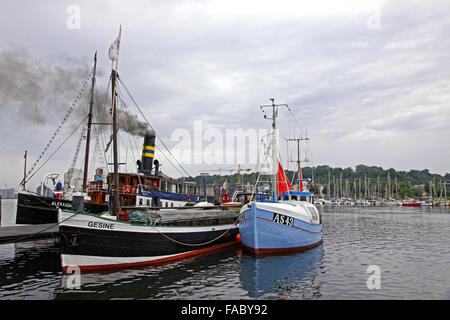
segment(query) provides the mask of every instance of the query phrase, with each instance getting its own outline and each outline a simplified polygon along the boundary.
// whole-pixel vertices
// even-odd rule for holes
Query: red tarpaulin
[[[278,182],[278,191],[280,194],[288,191],[289,190],[293,190],[293,188],[286,175],[282,167],[280,161],[278,164],[278,172],[277,176]]]

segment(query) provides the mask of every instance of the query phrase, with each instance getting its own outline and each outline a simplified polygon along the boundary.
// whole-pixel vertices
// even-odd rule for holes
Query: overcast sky
[[[311,141],[307,150],[313,165],[349,167],[364,164],[404,170],[429,168],[432,173],[449,173],[450,155],[450,4],[448,0],[426,1],[338,1],[326,0],[304,1],[263,1],[259,0],[219,1],[19,1],[1,1],[0,8],[0,86],[1,184],[16,187],[22,178],[24,149],[29,153],[29,167],[37,159],[88,76],[94,53],[98,49],[98,89],[106,89],[111,65],[107,50],[117,36],[120,23],[123,27],[119,64],[120,75],[158,134],[170,148],[177,144],[170,139],[176,129],[186,129],[194,135],[194,120],[202,121],[204,128],[216,128],[225,135],[226,129],[270,129],[270,122],[264,118],[259,106],[270,103],[269,99],[288,104],[291,110],[281,109],[279,117],[281,153],[285,166],[294,169],[294,164],[287,165],[287,158],[296,157],[293,143],[286,152],[285,139],[307,134]],[[40,180],[45,173],[56,171],[62,174],[70,165],[76,145],[76,138],[47,164],[34,179]],[[180,161],[189,173],[195,175],[206,168],[232,167],[238,164],[194,164]],[[79,114],[71,118],[60,134],[67,136],[81,119]],[[165,171],[176,178],[181,174],[161,158]],[[49,154],[65,139],[57,137],[45,155]],[[238,163],[253,168],[254,164]]]

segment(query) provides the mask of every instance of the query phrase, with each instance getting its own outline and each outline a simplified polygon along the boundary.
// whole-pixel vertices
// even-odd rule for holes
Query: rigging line
[[[133,136],[134,145],[135,149],[133,149],[133,146],[131,140],[131,136],[132,135],[128,134],[128,138],[132,155],[137,159],[139,159],[139,149],[137,145],[135,137]],[[131,113],[129,109],[123,100],[121,96],[121,94],[119,94],[119,105],[123,107],[125,109],[130,113]],[[125,126],[127,127],[127,131],[129,131],[127,122],[125,122]],[[140,178],[138,174],[138,179],[140,183]],[[135,169],[137,169],[136,166]]]
[[[74,171],[78,158],[79,153],[83,139],[86,133],[86,128],[82,128],[80,137],[77,146],[72,162],[68,170],[68,175],[64,185],[65,191],[69,189],[72,183]]]
[[[98,131],[98,127],[97,129],[96,125],[93,129],[95,140],[95,152],[99,158],[100,166],[103,168],[108,172],[106,169],[107,165],[106,166],[106,161],[104,153],[103,153],[101,144]]]
[[[219,239],[229,232],[229,231],[236,226],[239,221],[240,214],[233,224],[233,226],[231,226],[216,238],[203,243],[193,244],[181,242],[177,240],[170,237],[164,233],[162,232],[156,227],[151,224],[149,225],[153,228],[159,233],[163,236],[167,238],[169,240],[175,243],[182,245],[195,247],[197,246],[201,246],[209,244]]]
[[[135,159],[139,159],[139,148],[136,142],[136,139],[133,135],[133,141],[136,149],[133,150],[133,146],[131,144],[131,138],[129,134],[128,137],[130,141],[130,147],[132,151],[132,153],[136,152],[137,153],[133,155],[137,158]],[[121,94],[119,94],[119,101],[122,106],[123,106],[131,113],[129,109],[123,100]],[[141,185],[142,185],[141,177],[136,167],[138,181],[140,186]]]
[[[163,151],[163,150],[156,145],[155,148],[159,151],[161,155],[163,155],[166,160],[171,164],[178,173],[182,176],[185,175],[179,169],[168,157]],[[127,109],[131,114],[131,112],[130,110],[123,100],[120,94],[119,97],[119,98],[123,104]],[[154,130],[148,122],[147,120],[147,124]],[[159,135],[158,137],[159,141],[161,141],[162,142],[160,138],[159,139]],[[120,93],[120,88],[119,91]],[[166,148],[167,150],[167,147]]]
[[[139,107],[134,99],[126,86],[121,80],[119,77],[119,82],[123,85],[129,96],[138,110],[152,130],[156,132],[147,119]],[[161,143],[167,151],[172,157],[179,166],[184,172],[187,176],[191,176],[178,161],[173,155],[167,147],[162,140],[159,135],[156,135]],[[157,145],[156,147],[160,152],[172,165],[183,177],[183,174],[170,160],[165,154],[165,153],[161,151]]]
[[[286,187],[289,197],[290,197],[290,190],[288,184],[289,181],[287,175],[284,171],[283,165],[282,163],[281,156],[279,153],[278,157],[279,155],[279,161],[281,165],[281,166],[283,169],[284,179],[284,183]],[[280,182],[279,180],[278,183]]]
[[[268,135],[265,136],[261,137],[261,144],[263,145],[264,155],[262,161],[261,159],[258,165],[257,163],[256,171],[259,167],[259,173],[256,180],[255,185],[252,191],[252,194],[250,199],[253,199],[253,197],[257,191],[257,186],[260,178],[263,172],[263,169],[267,162],[267,165],[268,169],[270,167],[269,154],[269,150],[271,147],[271,142]],[[268,145],[266,149],[266,143],[264,142],[264,138],[268,138]],[[256,197],[255,200],[256,202]]]
[[[301,133],[303,133],[302,127],[300,123],[295,116],[293,112],[289,109],[288,109],[291,114],[293,118],[297,124],[299,128]],[[295,127],[294,129],[294,136],[295,134]]]
[[[93,130],[93,135],[95,140],[95,144],[94,149],[96,149],[92,151],[92,156],[98,157],[99,163],[99,167],[101,168],[105,168],[106,166],[106,161],[104,156],[102,152],[99,138],[99,134],[97,126],[95,126],[91,129]],[[90,172],[92,173],[95,167],[91,165],[91,170]],[[95,120],[95,116],[94,114],[94,118]]]
[[[60,123],[47,144],[44,148],[40,155],[35,161],[29,170],[27,174],[27,176],[31,174],[31,173],[44,155],[62,128],[65,123],[66,123],[70,116],[77,106],[82,97],[87,86],[89,82],[93,75],[94,68],[93,67],[88,77],[85,81],[82,87],[68,111],[66,113],[63,119]],[[25,177],[19,185],[19,188],[25,181]]]
[[[37,235],[53,228],[70,219],[81,212],[82,211],[76,211],[76,212],[67,218],[60,222],[57,222],[57,223],[50,226],[35,233],[22,237],[15,238],[11,239],[13,242],[17,242],[22,241],[29,238],[33,237]]]
[[[133,149],[133,146],[131,142],[131,134],[127,134],[132,154],[137,159],[141,158],[139,156],[139,149],[137,145],[135,136],[133,134],[133,138],[134,144],[135,149]],[[130,114],[132,114],[122,97],[122,95],[119,87],[117,88],[118,90],[119,106],[122,106],[122,109],[127,111]],[[126,131],[129,132],[129,130],[127,122],[125,120]]]
[[[62,143],[47,159],[31,176],[27,177],[28,178],[25,182],[25,183],[27,182],[48,162],[53,156],[69,139],[79,128],[86,120],[87,120],[88,116],[87,114],[85,117],[70,134]]]
[[[125,133],[128,139],[130,145],[129,146],[131,150],[132,156],[135,156],[132,144],[131,145],[130,134],[126,134],[129,132],[127,121],[124,121],[124,125],[126,130]],[[124,110],[123,106],[124,106],[123,100],[121,99],[119,90],[118,92],[117,90],[118,101],[117,106],[117,110],[120,111]],[[128,162],[127,160],[129,149],[125,143],[122,143],[125,149],[125,155],[126,159],[125,166],[125,172],[131,171],[128,168]],[[125,140],[120,134],[120,132],[118,132],[118,137],[120,141]]]
[[[105,106],[107,106],[108,94],[110,88],[111,82],[111,76],[107,85],[105,96],[105,100],[104,98],[102,105],[100,100],[97,94],[97,106],[96,110],[97,118],[99,123],[102,123],[106,117],[107,113],[105,111]],[[105,169],[108,175],[109,174],[109,170],[107,164],[108,163],[107,154],[104,152],[105,148],[105,134],[103,126],[101,126],[99,130],[97,125],[93,129],[97,130],[97,134],[99,131],[101,136],[100,139],[97,135],[97,139],[99,143],[100,152],[102,152],[104,160],[105,168]],[[103,114],[99,114],[101,110],[103,110]],[[101,108],[97,107],[101,105]],[[97,82],[94,84],[97,85]],[[98,92],[98,90],[95,91]]]
[[[151,128],[156,132],[147,119],[141,110],[132,96],[130,92],[126,86],[121,79],[121,77],[118,77],[119,81],[123,86],[136,107],[143,117],[144,119]],[[159,135],[160,134],[156,135],[161,143],[170,155],[172,156],[175,161],[186,174],[188,178],[189,177],[193,175],[190,175],[178,161],[173,155],[167,147],[159,136]]]

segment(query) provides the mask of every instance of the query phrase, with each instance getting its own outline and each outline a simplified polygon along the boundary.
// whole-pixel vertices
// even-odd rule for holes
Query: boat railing
[[[275,192],[264,192],[264,190],[260,190],[262,191],[258,191],[256,195],[256,201],[261,202],[270,202],[274,203],[277,202],[276,199]]]

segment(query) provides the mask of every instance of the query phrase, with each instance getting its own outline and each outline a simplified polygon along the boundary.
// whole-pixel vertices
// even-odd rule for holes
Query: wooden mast
[[[25,192],[26,188],[25,186],[26,180],[26,175],[27,159],[27,152],[25,149],[24,160],[24,172],[23,185],[23,189]]]
[[[117,138],[118,126],[117,122],[116,101],[116,83],[118,64],[118,51],[117,53],[115,69],[113,67],[111,76],[112,78],[112,109],[113,127],[113,150],[114,172],[114,181],[113,198],[112,215],[117,216],[119,209],[119,188],[118,165],[118,153]],[[120,43],[122,27],[121,25],[118,38],[119,43]]]
[[[84,171],[83,180],[82,191],[85,192],[87,188],[88,163],[89,161],[90,139],[92,120],[93,98],[94,89],[95,83],[96,72],[97,56],[97,52],[95,52],[94,61],[94,65],[92,81],[91,92],[90,103],[88,117],[86,144],[85,156]]]

